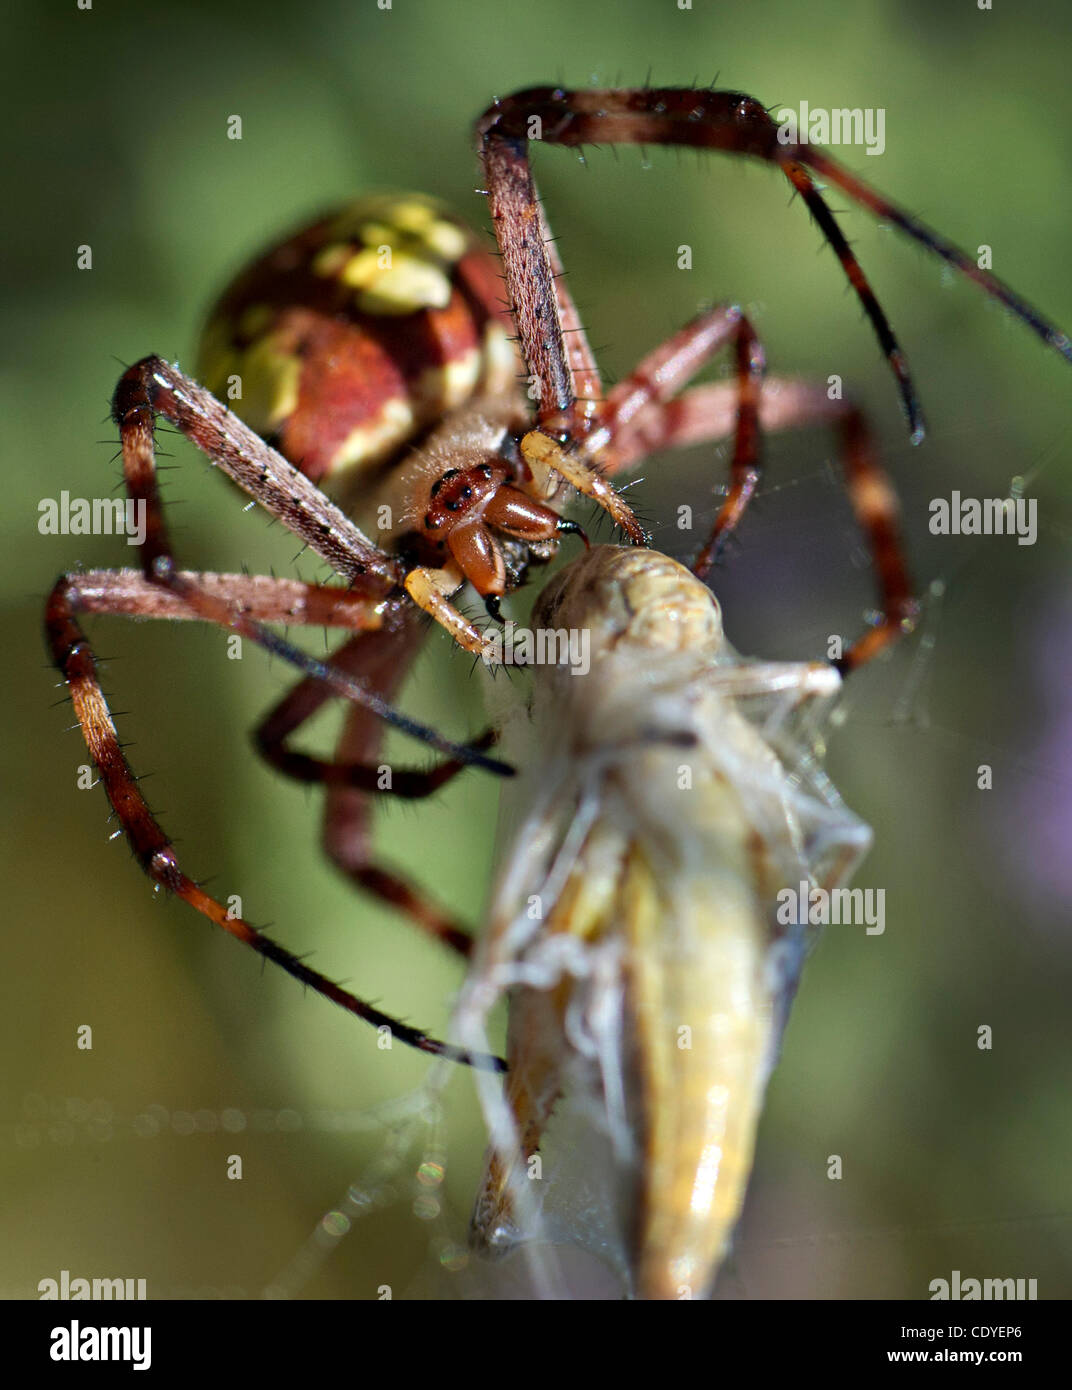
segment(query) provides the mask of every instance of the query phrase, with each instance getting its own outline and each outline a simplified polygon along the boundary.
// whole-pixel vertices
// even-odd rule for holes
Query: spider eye
[[[442,523],[442,519],[435,516],[430,512],[425,514],[424,520],[424,524],[427,529],[437,529]]]
[[[450,480],[458,475],[459,469],[450,469],[442,474],[434,483],[430,489],[430,495],[433,499],[437,496],[444,483]]]

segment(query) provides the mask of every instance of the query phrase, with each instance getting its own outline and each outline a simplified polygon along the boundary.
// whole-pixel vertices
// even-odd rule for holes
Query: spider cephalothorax
[[[447,551],[462,574],[483,598],[492,616],[499,617],[499,601],[507,590],[507,569],[504,554],[494,535],[496,531],[522,543],[551,542],[562,532],[581,532],[578,526],[507,481],[512,476],[507,467],[484,463],[461,469],[449,469],[430,486],[427,511],[422,516],[414,552],[428,554],[428,563],[442,563]],[[545,548],[538,558],[549,557]]]
[[[500,598],[523,581],[528,566],[551,559],[561,534],[578,528],[558,515],[572,488],[597,503],[635,544],[647,538],[609,480],[657,451],[733,438],[729,486],[692,570],[706,577],[758,489],[762,432],[821,424],[838,430],[847,490],[876,562],[879,618],[836,662],[843,673],[863,663],[913,625],[917,611],[900,546],[896,504],[860,409],[812,382],[767,377],[757,330],[737,306],[723,303],[698,314],[605,394],[535,188],[529,144],[681,144],[763,159],[786,175],[834,249],[893,369],[915,443],[923,438],[922,417],[905,357],[880,305],[809,169],[922,244],[1015,313],[1051,348],[1072,359],[1070,340],[996,277],[812,145],[788,144],[763,106],[739,93],[686,89],[581,91],[539,86],[498,101],[477,122],[476,135],[499,262],[441,205],[419,195],[380,195],[318,220],[261,256],[221,297],[205,331],[200,368],[209,390],[158,357],[146,357],[125,372],[112,399],[129,498],[147,512],[139,569],[67,573],[59,578],[46,605],[47,639],[116,815],[146,873],[230,933],[345,1007],[425,1050],[460,1055],[333,984],[207,894],[182,868],[124,756],[78,616],[86,613],[204,620],[240,634],[292,664],[304,678],[261,723],[256,746],[285,774],[327,787],[326,842],[332,858],[354,881],[400,908],[425,930],[465,954],[471,941],[463,928],[370,854],[369,793],[426,796],[469,763],[508,774],[487,752],[491,736],[461,747],[397,712],[391,704],[420,645],[419,610],[433,617],[464,649],[485,657],[496,647],[453,601],[468,580],[496,617]],[[185,572],[175,561],[158,484],[154,423],[162,415],[331,570],[341,583],[313,584],[264,576]],[[290,737],[333,695],[349,701],[347,724],[335,759],[317,758],[291,748]],[[386,720],[447,755],[430,771],[394,769],[387,786],[377,764]],[[269,623],[340,628],[348,637],[328,661],[315,659],[279,635]],[[733,353],[732,381],[689,384],[718,352]]]
[[[484,650],[480,632],[456,613],[448,598],[467,580],[496,616],[510,576],[500,538],[543,544],[526,558],[542,564],[554,554],[556,536],[579,529],[547,504],[564,492],[563,478],[545,460],[534,467],[526,460],[530,405],[518,387],[522,364],[514,349],[498,265],[467,228],[431,198],[410,194],[372,196],[318,221],[262,255],[221,297],[204,332],[199,371],[213,393],[231,400],[236,413],[330,494],[407,567],[405,589],[474,654]],[[593,479],[593,493],[638,541],[644,537],[624,505]]]

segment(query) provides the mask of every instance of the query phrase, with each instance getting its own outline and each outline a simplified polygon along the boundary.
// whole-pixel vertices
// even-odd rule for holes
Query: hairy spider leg
[[[868,662],[899,636],[911,631],[920,615],[904,553],[899,504],[892,482],[880,463],[876,443],[863,410],[849,398],[830,399],[825,385],[795,378],[768,378],[761,385],[758,403],[758,428],[768,432],[830,424],[841,436],[840,460],[849,501],[869,546],[877,580],[880,620],[847,648],[833,664],[844,674]],[[669,400],[650,390],[645,402],[638,405],[616,442],[606,470],[611,474],[660,449],[712,442],[727,437],[739,426],[739,388],[731,382],[698,385]],[[754,490],[754,481],[737,473],[735,453],[730,490],[692,567],[697,577],[706,578],[719,559],[726,540],[735,529]],[[627,393],[628,379],[618,389]]]
[[[907,361],[865,274],[807,168],[833,184],[883,220],[889,221],[1005,305],[1050,347],[1072,361],[1070,338],[996,277],[945,238],[871,188],[814,145],[782,141],[782,129],[758,101],[739,92],[671,88],[571,91],[548,86],[525,89],[494,103],[476,123],[476,136],[484,167],[492,219],[503,260],[507,288],[525,361],[539,388],[539,425],[572,417],[583,429],[584,407],[577,407],[555,307],[554,272],[542,235],[538,198],[527,153],[532,140],[574,147],[590,144],[670,144],[709,149],[756,158],[779,167],[807,206],[839,260],[895,376],[914,444],[921,442],[926,429]]]
[[[391,769],[386,781],[380,755],[385,726],[373,713],[356,706],[349,710],[333,761],[313,757],[288,746],[289,737],[319,710],[332,694],[320,681],[308,677],[296,685],[258,726],[254,736],[257,749],[275,769],[303,783],[324,785],[327,793],[324,817],[324,844],[331,861],[357,885],[405,913],[424,931],[467,958],[472,948],[472,933],[415,889],[405,878],[375,862],[371,855],[371,798],[379,792],[414,800],[432,795],[466,767],[462,760],[446,760],[428,769]],[[358,677],[387,700],[392,699],[412,664],[424,635],[412,609],[402,609],[396,626],[358,634],[334,655],[334,663]],[[495,741],[494,731],[487,731],[477,744],[486,748]]]
[[[373,708],[378,716],[447,755],[507,776],[509,768],[475,749],[455,744],[392,708],[345,673],[306,654],[221,597],[206,590],[176,568],[159,491],[155,456],[154,415],[163,415],[243,489],[353,585],[365,591],[378,588],[383,598],[401,587],[405,576],[398,561],[377,548],[314,484],[201,387],[158,357],[149,357],[131,367],[118,382],[112,412],[120,430],[124,475],[129,496],[146,507],[147,529],[141,556],[144,578],[182,599],[197,616],[236,632],[327,684],[351,701]]]
[[[124,754],[100,681],[95,656],[74,615],[80,611],[79,575],[60,577],[46,606],[46,631],[53,658],[65,679],[77,719],[112,806],[136,859],[153,883],[168,890],[232,936],[282,968],[295,979],[375,1027],[386,1027],[401,1041],[421,1051],[485,1069],[502,1070],[505,1065],[497,1058],[474,1054],[438,1040],[372,1006],[317,971],[272,938],[233,913],[184,872],[172,842],[153,815],[140,790],[138,780]],[[132,576],[118,572],[114,606],[109,608],[109,572],[92,572],[85,611],[144,617],[202,617],[175,594],[150,592],[147,609],[139,610]],[[212,576],[206,591],[216,598],[245,603],[251,613],[275,618],[284,601],[293,601],[297,587],[304,588],[314,610],[321,601],[313,586],[296,586],[290,581],[275,581],[285,587],[285,599],[261,578],[258,588],[265,597],[261,602],[250,578],[242,576]],[[367,618],[375,630],[383,616],[375,609],[369,617],[349,600],[333,610],[327,598],[318,619],[332,616],[340,625],[360,627]],[[195,575],[190,582],[198,584],[202,576]]]

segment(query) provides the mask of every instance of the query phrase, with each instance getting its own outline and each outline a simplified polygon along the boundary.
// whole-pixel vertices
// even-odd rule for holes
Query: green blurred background
[[[22,1298],[57,1274],[147,1277],[151,1296],[259,1293],[385,1143],[379,1132],[336,1130],[420,1083],[427,1063],[403,1050],[377,1051],[374,1036],[211,931],[179,903],[156,901],[120,841],[109,844],[103,793],[74,785],[85,752],[42,656],[42,599],[62,569],[132,563],[118,539],[39,536],[36,505],[43,497],[107,495],[118,477],[105,413],[120,365],[153,350],[190,366],[205,307],[249,254],[308,215],[369,188],[420,188],[481,219],[469,125],[492,95],[546,80],[582,84],[719,82],[773,103],[886,108],[886,153],[843,150],[845,162],[964,245],[992,244],[997,272],[1069,328],[1070,131],[1053,99],[1066,85],[1072,16],[1064,4],[936,7],[922,0],[859,4],[675,0],[503,0],[273,3],[97,4],[89,10],[9,5],[4,63],[14,181],[6,200],[3,523],[5,912],[0,1103],[1,1291]],[[948,582],[919,639],[855,680],[828,765],[847,802],[876,827],[876,844],[858,882],[887,889],[887,934],[832,928],[806,973],[771,1093],[738,1251],[719,1284],[720,1296],[925,1297],[930,1280],[951,1274],[1037,1278],[1040,1298],[1071,1293],[1068,1070],[1070,776],[1069,651],[1069,367],[911,244],[852,209],[843,221],[910,355],[930,419],[926,445],[909,447],[889,377],[832,256],[772,170],[667,151],[594,152],[583,169],[569,152],[544,150],[536,170],[581,308],[611,379],[708,301],[731,297],[751,307],[774,371],[841,375],[869,408],[902,495],[915,574]],[[386,1009],[441,1031],[459,978],[452,960],[334,876],[318,851],[319,800],[260,766],[247,732],[290,679],[255,652],[228,662],[220,633],[103,621],[93,627],[130,755],[193,873],[243,897],[248,914]],[[769,486],[717,587],[737,646],[769,657],[821,656],[828,631],[853,631],[872,598],[864,559],[821,432],[772,443]],[[419,1218],[405,1179],[394,1204],[362,1221],[300,1293],[363,1298],[421,1290],[445,1242],[461,1240],[480,1161],[481,1121],[466,1077],[449,1091],[448,1177],[438,1220]],[[479,919],[495,847],[496,787],[474,773],[432,806],[387,809],[381,844],[464,917]],[[294,547],[176,439],[166,495],[184,565],[293,572]],[[925,526],[931,496],[1003,494],[1023,474],[1039,502],[1039,543],[936,540]],[[666,550],[690,550],[670,519],[681,500],[712,516],[724,453],[655,460],[632,495]],[[432,643],[405,697],[410,710],[457,736],[481,726],[480,685],[444,638]],[[244,1155],[244,1181],[226,1181],[225,1157]],[[93,271],[75,271],[75,247],[93,245]],[[981,762],[995,766],[995,790],[975,790]],[[693,245],[692,273],[675,269],[676,247]],[[94,1026],[93,1052],[74,1048],[81,1023]],[[843,1181],[825,1177],[830,1153],[844,1157]],[[242,142],[225,138],[229,115],[243,116]],[[994,1027],[993,1051],[976,1049],[981,1024]]]

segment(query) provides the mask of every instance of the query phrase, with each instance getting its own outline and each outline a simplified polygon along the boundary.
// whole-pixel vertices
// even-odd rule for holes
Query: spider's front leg
[[[576,402],[556,307],[555,272],[544,238],[538,198],[529,163],[528,146],[533,141],[577,147],[587,144],[683,145],[756,158],[779,167],[803,200],[835,252],[896,377],[914,443],[924,438],[923,418],[905,356],[860,265],[808,169],[837,186],[883,221],[891,222],[1014,312],[1050,347],[1072,361],[1072,343],[1066,335],[972,257],[877,192],[814,145],[787,141],[783,130],[757,100],[737,92],[671,88],[571,91],[547,86],[521,91],[494,103],[478,121],[476,130],[494,224],[522,353],[540,391],[540,424],[566,415],[582,426],[585,412]]]
[[[445,754],[504,775],[510,770],[477,750],[453,743],[401,714],[344,672],[303,652],[234,605],[203,588],[176,568],[157,480],[154,427],[157,413],[173,424],[238,485],[361,592],[377,592],[385,599],[402,585],[404,570],[396,558],[377,548],[319,488],[195,382],[161,359],[151,356],[134,365],[121,377],[113,401],[113,414],[120,431],[124,475],[129,497],[146,509],[146,538],[141,555],[145,579],[179,598],[195,616],[237,632],[311,676],[328,684],[341,696],[376,711],[377,715]]]
[[[765,360],[760,341],[749,321],[735,305],[706,310],[653,351],[590,414],[589,428],[578,450],[577,465],[596,464],[611,478],[648,454],[664,448],[711,442],[733,435],[735,442],[730,468],[730,486],[708,537],[692,567],[699,578],[707,577],[756,492],[761,475],[761,432],[829,423],[841,432],[841,456],[850,502],[869,541],[878,582],[882,620],[851,646],[836,664],[842,673],[861,665],[914,626],[919,611],[905,565],[896,494],[879,461],[874,438],[863,412],[849,399],[830,399],[824,386],[797,380],[764,380]],[[681,392],[686,383],[729,341],[735,348],[736,383],[703,384]]]
[[[304,670],[308,678],[368,711],[370,719],[384,718],[440,749],[460,764],[478,762],[496,771],[510,771],[477,748],[456,745],[395,712],[385,700],[344,667],[311,658],[264,625],[269,622],[327,625],[374,633],[403,601],[398,585],[402,568],[377,548],[312,484],[199,387],[160,359],[147,359],[125,373],[115,394],[114,413],[120,429],[125,479],[131,498],[146,509],[143,571],[61,576],[47,604],[46,627],[53,658],[64,677],[83,733],[114,810],[140,864],[154,883],[175,893],[197,911],[307,985],[373,1025],[390,1027],[400,1040],[425,1051],[480,1065],[499,1066],[495,1059],[470,1057],[394,1020],[320,974],[245,920],[235,917],[183,870],[171,841],[149,810],[123,752],[100,684],[94,654],[77,620],[80,612],[206,620],[246,636]],[[166,416],[241,486],[289,526],[351,582],[349,591],[261,577],[204,575],[178,570],[171,551],[157,483],[153,430],[156,411]]]

